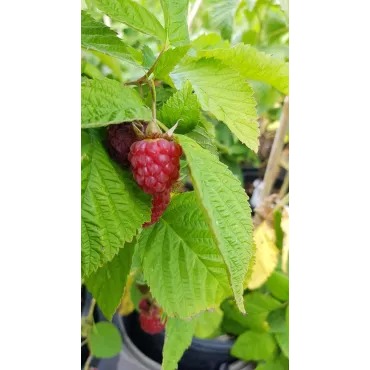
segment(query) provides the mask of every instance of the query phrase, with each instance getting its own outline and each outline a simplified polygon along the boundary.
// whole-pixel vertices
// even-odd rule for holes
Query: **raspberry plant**
[[[94,0],[97,9],[90,7],[81,13],[81,47],[102,58],[114,73],[106,77],[85,66],[81,94],[82,153],[81,158],[81,212],[82,220],[81,269],[82,279],[109,321],[118,307],[124,291],[128,275],[133,272],[143,277],[157,306],[141,305],[141,319],[143,326],[154,332],[165,327],[166,335],[162,365],[164,370],[174,370],[185,349],[190,345],[196,323],[207,310],[218,308],[225,298],[231,296],[240,312],[245,313],[243,295],[253,263],[253,226],[248,198],[240,182],[220,160],[215,146],[214,121],[220,122],[243,144],[254,152],[258,150],[259,127],[254,93],[250,83],[256,81],[271,85],[284,94],[288,94],[288,64],[243,43],[232,46],[215,33],[194,38],[189,35],[187,19],[188,0],[160,0],[163,23],[147,8],[132,0]],[[129,45],[102,21],[102,14],[144,34],[158,45],[157,57],[148,45],[140,50]],[[177,194],[176,182],[184,177],[189,178],[195,190]],[[96,330],[92,329],[86,334],[93,354],[97,341]],[[224,25],[220,33],[230,40],[229,29]],[[120,72],[121,65],[128,72],[126,77]],[[185,163],[180,172],[180,157]]]

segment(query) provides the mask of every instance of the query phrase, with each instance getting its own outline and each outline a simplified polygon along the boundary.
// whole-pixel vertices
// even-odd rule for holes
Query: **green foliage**
[[[146,45],[144,45],[143,50],[143,66],[149,69],[152,66],[156,59],[152,50]]]
[[[196,94],[203,109],[212,112],[218,120],[223,121],[238,138],[242,142],[256,152],[258,148],[258,141],[259,131],[255,107],[256,103],[253,97],[253,91],[242,76],[237,72],[213,58],[206,58],[185,64],[175,70],[171,75],[177,89],[182,88],[188,79],[190,82]]]
[[[214,141],[209,135],[207,131],[203,128],[199,126],[196,126],[193,130],[187,133],[187,136],[198,143],[202,148],[206,149],[211,153],[218,157],[218,154],[217,149],[215,146]]]
[[[158,79],[163,79],[170,82],[172,86],[172,81],[168,75],[183,58],[189,49],[188,45],[184,46],[181,46],[171,49],[166,50],[156,64],[153,72],[154,76]]]
[[[256,369],[257,370],[289,370],[289,360],[282,355],[280,355],[275,358],[269,360],[265,362],[258,365]]]
[[[223,318],[223,312],[218,308],[213,311],[206,311],[202,312],[197,316],[196,320],[196,324],[194,334],[195,337],[203,339],[211,339],[221,334],[220,326]]]
[[[123,121],[144,120],[148,120],[152,117],[149,108],[145,106],[137,92],[133,89],[122,86],[119,82],[105,78],[101,80],[85,80],[81,85],[81,127],[84,128],[105,126]]]
[[[188,5],[188,0],[161,0],[161,3],[164,14],[166,35],[167,35],[167,40],[173,45],[177,46],[189,43],[189,38],[187,21]]]
[[[288,95],[289,93],[289,69],[288,64],[278,59],[259,51],[250,45],[239,44],[234,47],[227,49],[217,49],[198,52],[198,56],[210,58],[213,57],[222,60],[222,62],[240,73],[244,77],[251,80],[255,80],[265,82],[273,86],[282,92]]]
[[[203,207],[210,227],[215,235],[217,246],[226,264],[232,289],[239,309],[244,313],[243,298],[243,283],[248,270],[249,262],[252,256],[252,220],[247,196],[239,181],[235,178],[225,165],[218,161],[216,157],[188,137],[178,135],[179,141],[186,156],[194,186],[199,202]]]
[[[227,270],[220,253],[217,248],[212,234],[209,228],[204,214],[198,206],[194,192],[188,192],[176,196],[171,201],[170,205],[161,218],[155,225],[143,231],[139,240],[139,246],[144,276],[150,287],[151,292],[168,316],[174,316],[185,319],[193,316],[203,310],[217,307],[231,292],[229,285]]]
[[[240,0],[225,0],[221,1],[217,0],[206,0],[211,6],[209,11],[210,23],[211,27],[214,29],[220,30],[221,36],[225,39],[229,40],[231,39],[233,24],[235,13],[239,4]]]
[[[142,224],[150,219],[150,198],[140,190],[132,178],[128,171],[124,171],[119,168],[110,160],[95,131],[84,130],[82,134],[82,146],[81,165],[82,169],[81,180],[81,223],[82,231],[81,258],[82,278],[86,278],[94,272],[103,264],[111,261],[125,242],[130,242]]]
[[[107,319],[111,320],[120,302],[124,292],[128,275],[130,271],[132,258],[134,251],[135,243],[126,243],[123,248],[121,248],[116,256],[109,262],[101,267],[86,280],[85,284],[96,300],[102,312]]]
[[[166,325],[165,342],[164,341],[163,357],[162,370],[176,370],[178,361],[180,360],[185,350],[190,346],[192,338],[195,328],[196,318],[190,321],[186,321],[175,318],[169,318]]]
[[[84,48],[94,50],[120,59],[138,66],[132,55],[122,40],[117,37],[116,33],[109,28],[104,23],[97,21],[84,11],[81,11],[81,46]]]
[[[267,318],[268,323],[270,327],[270,332],[273,333],[282,333],[286,331],[286,307],[283,306],[276,309],[270,312]]]
[[[117,328],[113,325],[107,322],[98,322],[91,330],[89,340],[89,345],[91,353],[94,357],[101,358],[108,358],[112,357],[116,355],[120,352],[122,345],[122,340],[119,332]]]
[[[285,274],[275,271],[274,271],[267,281],[266,285],[270,292],[278,299],[282,301],[287,301],[289,298],[289,279]]]
[[[188,81],[182,89],[178,91],[170,97],[162,107],[159,113],[159,120],[164,123],[167,127],[171,128],[178,121],[178,126],[175,132],[184,133],[191,131],[197,124],[200,118],[200,106],[195,94],[193,94],[191,85]]]
[[[268,333],[261,332],[247,331],[238,337],[236,341],[231,350],[232,355],[245,361],[257,361],[268,360],[272,358],[277,350],[277,346],[275,341],[272,335]]]
[[[156,37],[163,42],[166,40],[166,33],[163,27],[155,16],[149,11],[135,1],[127,0],[93,0],[98,8],[113,19],[123,23],[143,33]]]

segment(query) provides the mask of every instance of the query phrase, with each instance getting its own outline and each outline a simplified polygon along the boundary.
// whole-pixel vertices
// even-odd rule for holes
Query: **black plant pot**
[[[237,360],[230,355],[230,350],[235,341],[231,340],[222,341],[216,340],[206,340],[193,338],[191,346],[185,352],[179,363],[178,370],[220,370],[227,369],[229,364]],[[154,335],[146,334],[141,328],[138,318],[138,314],[135,310],[132,314],[123,318],[116,316],[114,320],[121,320],[120,324],[124,326],[125,331],[132,342],[143,354],[159,364],[162,362],[162,352],[164,343],[165,333],[164,332]]]

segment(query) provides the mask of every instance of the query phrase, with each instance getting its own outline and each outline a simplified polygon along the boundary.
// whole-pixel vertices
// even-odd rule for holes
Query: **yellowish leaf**
[[[127,279],[127,281],[125,289],[120,305],[119,310],[118,312],[120,316],[126,316],[133,312],[135,308],[134,304],[132,301],[130,292],[132,284],[134,280],[133,276],[129,275]]]
[[[273,229],[268,225],[266,221],[264,221],[254,230],[254,239],[256,246],[256,262],[250,279],[248,285],[248,289],[254,289],[258,288],[263,285],[275,269],[278,263],[279,251],[275,244],[275,233]]]
[[[281,227],[284,233],[283,245],[282,250],[282,269],[284,273],[288,273],[288,269],[289,249],[289,215],[288,210],[284,209],[281,222]]]

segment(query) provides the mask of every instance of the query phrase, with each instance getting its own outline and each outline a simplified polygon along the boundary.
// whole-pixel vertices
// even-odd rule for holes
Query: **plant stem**
[[[156,93],[154,81],[153,79],[152,79],[148,81],[152,97],[152,121],[155,122],[156,122]]]
[[[148,80],[148,79],[154,70],[159,60],[168,47],[168,44],[166,43],[156,59],[153,64],[150,68],[143,76],[138,79],[134,81],[124,83],[126,84],[124,85],[137,85],[142,83]]]
[[[276,178],[280,160],[283,149],[285,136],[288,129],[289,123],[289,97],[287,96],[284,101],[280,123],[280,125],[276,132],[275,138],[273,144],[268,162],[264,178],[264,185],[261,194],[260,202],[261,204],[270,193],[272,189],[274,182]]]
[[[279,193],[279,198],[282,199],[286,193],[287,189],[288,189],[289,181],[289,171],[287,171],[283,181],[283,183]]]
[[[84,366],[83,370],[89,370],[90,364],[91,362],[93,357],[92,354],[90,354],[87,359],[84,365]]]
[[[189,34],[194,20],[194,19],[202,3],[202,0],[196,0],[192,8],[189,13],[188,20],[188,26]]]
[[[93,313],[96,302],[96,301],[93,297],[92,299],[89,310],[87,317],[87,318],[89,321],[93,321]]]

